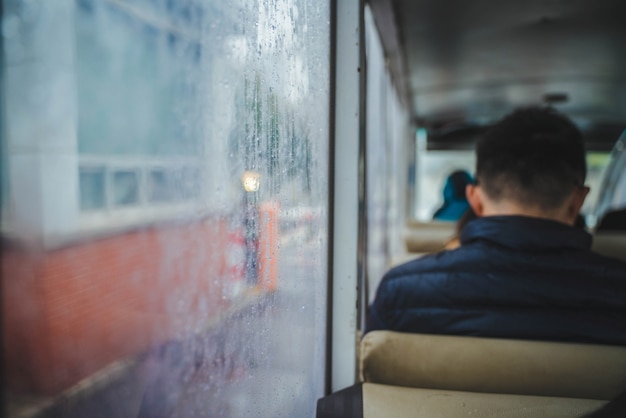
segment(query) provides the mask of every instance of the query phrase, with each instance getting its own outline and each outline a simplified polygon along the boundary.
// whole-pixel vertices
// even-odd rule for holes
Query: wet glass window
[[[6,399],[16,416],[47,404],[49,416],[122,417],[126,416],[211,417],[314,417],[316,400],[323,395],[325,374],[328,226],[328,198],[330,1],[304,0],[251,1],[185,0],[78,0],[37,2],[20,0],[3,2],[4,102],[8,116],[6,168],[1,177],[11,179],[10,200],[17,217],[10,220],[17,245],[3,259],[3,326]]]

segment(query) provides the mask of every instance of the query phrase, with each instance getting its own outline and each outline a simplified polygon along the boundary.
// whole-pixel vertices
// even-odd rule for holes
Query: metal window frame
[[[329,137],[329,226],[326,372],[325,393],[330,393],[354,384],[357,378],[357,358],[359,315],[362,298],[365,245],[365,105],[364,0],[333,0],[331,4],[330,110]]]

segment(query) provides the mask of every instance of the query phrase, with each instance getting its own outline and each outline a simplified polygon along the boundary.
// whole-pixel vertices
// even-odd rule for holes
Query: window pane
[[[137,204],[139,201],[139,188],[138,173],[133,171],[117,171],[113,173],[113,197],[114,205],[121,206]]]
[[[165,202],[173,200],[173,186],[171,180],[171,175],[165,170],[151,170],[149,174],[149,184],[148,188],[149,192],[149,202]]]
[[[104,209],[106,207],[105,170],[103,169],[82,169],[81,167],[79,180],[80,184],[80,206],[82,210]]]

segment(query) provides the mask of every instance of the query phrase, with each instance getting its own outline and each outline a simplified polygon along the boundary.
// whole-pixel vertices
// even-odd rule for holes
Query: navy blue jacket
[[[369,310],[366,331],[385,329],[407,332],[580,342],[589,342],[626,345],[626,263],[590,252],[592,237],[583,230],[553,221],[519,216],[491,216],[469,221],[462,234],[460,248],[423,257],[394,268],[387,273],[379,285],[375,300]]]

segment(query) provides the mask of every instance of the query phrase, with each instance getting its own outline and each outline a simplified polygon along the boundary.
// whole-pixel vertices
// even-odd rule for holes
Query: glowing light
[[[255,192],[259,190],[260,184],[260,174],[256,172],[252,171],[244,171],[242,178],[242,183],[244,188],[246,192]]]

